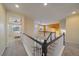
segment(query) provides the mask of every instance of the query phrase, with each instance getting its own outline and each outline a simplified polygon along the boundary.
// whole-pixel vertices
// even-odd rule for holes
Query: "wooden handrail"
[[[63,41],[63,45],[65,45],[65,40],[64,36],[65,38],[65,33],[63,33],[63,34],[51,41],[47,43],[47,47],[48,46],[56,41],[63,36],[64,40]],[[24,33],[22,33],[31,39],[35,41],[41,45],[44,43],[40,42],[32,37]],[[51,34],[51,33],[50,32],[50,34]]]
[[[52,33],[52,31],[47,38],[46,40],[48,40]]]
[[[50,33],[46,40],[50,39],[48,38],[52,39],[51,36],[53,34],[55,34],[54,38],[55,37],[56,39],[56,32],[50,32]]]
[[[63,36],[64,40],[63,39],[63,44],[65,44],[65,33],[63,33],[63,34],[51,41],[46,44],[46,48],[47,47],[58,40],[60,38]],[[41,45],[42,47],[43,45],[44,44],[34,38],[25,33],[22,33],[25,35],[31,39],[31,40],[35,41]],[[41,50],[41,48],[39,49],[36,48],[36,50]],[[49,38],[51,34],[50,32],[50,35],[47,37]],[[35,53],[35,50],[34,51]]]
[[[65,45],[65,33],[63,33],[63,45]]]
[[[64,35],[63,33],[62,35],[61,35],[48,43],[47,42],[47,46],[48,46],[56,41]],[[64,42],[64,41],[63,40],[63,42]]]
[[[44,43],[40,42],[34,38],[30,36],[25,33],[22,33],[25,35],[34,41],[35,41],[39,44],[42,45]]]

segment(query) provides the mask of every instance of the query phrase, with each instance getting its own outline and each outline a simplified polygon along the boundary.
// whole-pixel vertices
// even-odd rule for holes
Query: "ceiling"
[[[25,14],[27,17],[27,15],[30,16],[34,17],[34,18],[36,21],[37,23],[39,21],[41,23],[51,23],[56,20],[60,20],[66,17],[67,16],[72,14],[72,11],[77,11],[78,13],[79,9],[79,4],[75,3],[48,3],[48,5],[46,6],[43,5],[43,3],[21,3],[17,4],[21,7],[20,8],[16,8],[13,3],[5,3],[4,6],[5,6],[7,10],[9,10],[20,13]]]

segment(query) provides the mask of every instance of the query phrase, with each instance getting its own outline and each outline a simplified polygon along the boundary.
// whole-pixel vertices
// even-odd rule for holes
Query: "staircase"
[[[56,56],[61,54],[61,50],[64,45],[64,42],[65,40],[64,40],[64,35],[63,34],[61,35],[59,37],[57,37],[57,40],[56,37],[55,38],[50,36],[51,36],[53,33],[51,35],[50,34],[46,34],[49,35],[49,37],[47,42],[55,41],[52,44],[49,45],[48,48],[47,56]],[[42,49],[41,49],[41,46],[37,43],[33,41],[33,43],[32,46],[26,45],[29,46],[30,48],[28,48],[28,50],[26,49],[26,51],[28,52],[28,50],[30,50],[31,49],[31,52],[30,52],[32,56],[41,56],[42,55]],[[47,36],[46,37],[42,37],[42,38],[40,36],[37,36],[35,39],[37,39],[38,41],[43,42],[42,40],[43,40],[47,38]],[[23,34],[23,36],[27,37],[28,36]],[[28,39],[26,39],[27,41]],[[30,38],[29,40],[31,40]],[[28,41],[26,43],[30,41]],[[25,38],[24,38],[25,39]],[[28,43],[29,44],[29,43]]]

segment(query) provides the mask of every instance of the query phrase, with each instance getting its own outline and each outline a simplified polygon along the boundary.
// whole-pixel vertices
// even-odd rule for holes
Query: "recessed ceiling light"
[[[19,5],[17,4],[14,5],[16,6],[14,7],[19,8]]]
[[[73,10],[72,14],[76,14],[78,12],[74,11]]]
[[[47,6],[47,3],[44,3],[44,6]]]

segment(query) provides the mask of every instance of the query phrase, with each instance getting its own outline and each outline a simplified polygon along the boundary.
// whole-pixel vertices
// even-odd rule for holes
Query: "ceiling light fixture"
[[[17,4],[14,5],[16,6],[14,7],[19,8],[19,5]]]
[[[78,12],[74,11],[73,10],[72,14],[76,14]]]
[[[47,6],[47,3],[44,3],[44,6]]]

